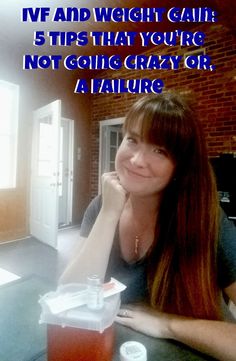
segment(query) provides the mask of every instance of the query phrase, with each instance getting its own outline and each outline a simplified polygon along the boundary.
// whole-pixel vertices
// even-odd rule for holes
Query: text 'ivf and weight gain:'
[[[93,8],[92,11],[88,8],[66,7],[68,8],[59,7],[54,10],[52,15],[50,7],[37,7],[33,8],[22,8],[22,21],[25,22],[29,21],[34,22],[45,22],[49,20],[53,22],[85,22],[91,19],[92,16],[95,22],[160,22],[166,19],[171,22],[216,22],[217,12],[208,7],[190,8],[182,8],[174,7],[167,10],[166,8],[140,8],[136,7],[132,8],[105,8],[103,7]]]

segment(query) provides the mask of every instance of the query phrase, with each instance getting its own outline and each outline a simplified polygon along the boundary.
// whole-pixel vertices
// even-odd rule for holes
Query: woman
[[[78,281],[85,280],[88,274],[97,273],[101,278],[113,276],[126,284],[127,288],[122,301],[129,305],[120,311],[116,321],[151,336],[174,339],[223,360],[236,360],[236,325],[225,321],[222,309],[222,292],[236,304],[236,235],[235,228],[219,210],[215,180],[208,161],[207,152],[202,132],[194,111],[188,102],[176,94],[169,92],[161,95],[149,95],[136,102],[127,115],[124,126],[124,138],[116,156],[116,171],[103,175],[102,195],[94,199],[86,211],[81,229],[81,235],[87,237],[83,247],[62,275],[61,282]]]

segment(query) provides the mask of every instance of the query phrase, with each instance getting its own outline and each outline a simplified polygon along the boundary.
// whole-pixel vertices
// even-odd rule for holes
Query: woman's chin
[[[133,189],[134,188],[132,183],[128,181],[123,176],[119,176],[120,182],[120,183],[125,190],[125,192],[126,190],[129,194]]]
[[[142,182],[136,180],[138,179],[132,179],[132,177],[126,175],[118,172],[118,176],[120,181],[120,183],[127,193],[140,194],[146,193],[147,191],[147,186],[146,184],[142,184]]]
[[[127,193],[143,193],[144,189],[133,182],[125,180],[125,179],[120,178],[120,183]]]

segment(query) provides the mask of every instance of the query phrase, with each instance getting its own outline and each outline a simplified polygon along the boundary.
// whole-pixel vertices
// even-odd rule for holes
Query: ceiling
[[[76,33],[84,31],[88,33],[95,31],[111,32],[126,31],[132,31],[136,32],[147,31],[167,31],[190,28],[197,25],[196,23],[172,23],[168,20],[164,20],[160,22],[145,23],[137,22],[103,22],[95,22],[91,14],[89,21],[83,22],[52,22],[51,16],[47,22],[21,22],[21,16],[22,8],[37,7],[50,7],[50,16],[54,13],[54,9],[58,7],[69,7],[86,8],[90,9],[92,14],[92,8],[97,7],[114,7],[129,8],[136,7],[145,8],[162,7],[168,9],[175,6],[182,8],[185,7],[195,7],[208,6],[216,10],[219,14],[218,21],[223,23],[230,28],[232,32],[236,33],[236,2],[233,0],[216,0],[198,0],[196,5],[196,0],[163,0],[159,3],[155,0],[68,0],[1,0],[0,7],[0,22],[1,26],[0,37],[0,60],[5,57],[6,61],[10,57],[21,57],[25,54],[60,54],[64,56],[71,54],[82,55],[105,54],[109,55],[118,53],[124,56],[130,54],[145,52],[147,48],[143,48],[140,41],[135,41],[135,46],[93,46],[91,41],[85,46],[78,46],[74,45],[68,46],[52,47],[48,43],[42,46],[33,46],[34,31],[51,31],[74,32]]]

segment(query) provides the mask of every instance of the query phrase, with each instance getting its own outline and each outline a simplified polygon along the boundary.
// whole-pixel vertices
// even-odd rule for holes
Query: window
[[[0,188],[12,188],[16,187],[17,146],[18,120],[18,106],[19,90],[19,86],[2,80],[0,80],[0,98],[1,102],[0,111]]]
[[[199,59],[200,55],[201,57],[205,55],[206,55],[206,49],[204,48],[200,48],[192,51],[187,51],[184,55],[184,63],[186,68],[187,68],[186,64],[186,60],[189,56],[191,60],[191,57],[195,57]],[[189,63],[192,64],[192,61]],[[198,60],[197,60],[198,62],[200,61]]]

